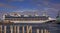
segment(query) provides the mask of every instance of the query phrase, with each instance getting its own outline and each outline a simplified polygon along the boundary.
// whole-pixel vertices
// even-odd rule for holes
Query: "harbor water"
[[[49,31],[51,33],[60,33],[60,24],[52,23],[16,23],[12,24],[8,24],[6,25],[2,24],[3,28],[2,26],[2,33],[4,33],[4,26],[8,26],[7,27],[6,33],[11,33],[10,30],[10,26],[20,26],[20,30],[19,33],[22,33],[22,27],[23,25],[25,29],[27,25],[28,26],[32,26],[32,33],[36,33],[36,29],[40,29],[39,30],[43,29],[44,30],[45,29]],[[26,28],[24,32],[25,33],[26,33]]]

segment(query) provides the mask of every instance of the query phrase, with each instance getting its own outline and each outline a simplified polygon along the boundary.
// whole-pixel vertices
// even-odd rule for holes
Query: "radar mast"
[[[56,18],[59,18],[60,16],[60,12],[59,10]]]

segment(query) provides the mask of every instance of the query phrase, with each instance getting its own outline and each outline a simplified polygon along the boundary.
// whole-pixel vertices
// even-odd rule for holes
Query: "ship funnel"
[[[43,13],[43,16],[48,16],[45,10]]]
[[[39,16],[36,11],[35,13],[34,11],[34,16]]]
[[[6,18],[4,17],[8,14],[4,14],[3,16],[3,20]]]

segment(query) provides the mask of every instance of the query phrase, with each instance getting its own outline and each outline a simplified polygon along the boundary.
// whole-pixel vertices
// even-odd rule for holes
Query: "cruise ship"
[[[7,14],[3,15],[3,20],[8,21],[15,23],[43,23],[49,21],[54,20],[56,19],[50,18],[50,17],[45,15],[45,14],[41,16],[37,15],[31,16],[33,15],[21,15],[17,13],[12,13],[14,14]]]

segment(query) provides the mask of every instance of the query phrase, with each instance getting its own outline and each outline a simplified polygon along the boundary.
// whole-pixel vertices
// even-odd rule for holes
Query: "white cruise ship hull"
[[[47,20],[43,21],[12,21],[10,22],[17,23],[44,23],[48,21],[49,21],[51,20]]]

